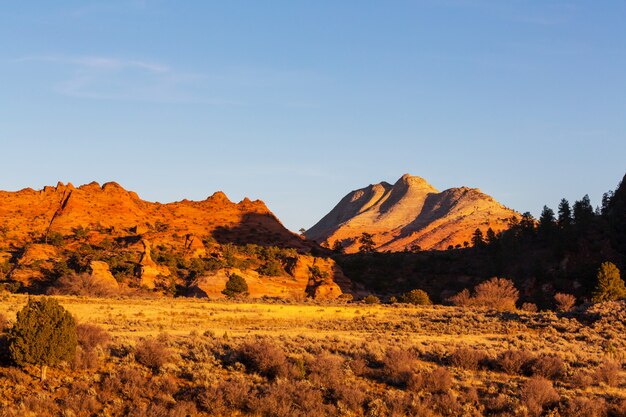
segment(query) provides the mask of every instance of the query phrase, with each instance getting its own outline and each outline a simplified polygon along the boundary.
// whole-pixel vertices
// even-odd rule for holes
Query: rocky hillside
[[[473,232],[478,228],[484,233],[490,228],[497,232],[508,227],[511,218],[518,218],[519,214],[505,207],[478,189],[465,187],[453,188],[440,192],[422,178],[405,174],[393,185],[383,182],[350,192],[323,218],[305,233],[307,238],[332,246],[338,241],[347,252],[357,252],[359,245],[357,239],[365,232],[372,234],[377,251],[403,251],[418,247],[422,249],[445,249],[451,246],[470,244]]]
[[[137,289],[187,295],[221,297],[226,281],[235,273],[247,280],[250,296],[297,297],[311,296],[336,298],[351,285],[333,261],[309,256],[315,245],[288,231],[261,201],[244,200],[238,203],[231,202],[223,192],[217,192],[203,201],[182,201],[164,204],[145,201],[113,182],[102,185],[92,183],[78,187],[63,184],[38,190],[26,189],[16,192],[0,192],[0,282],[9,289],[33,292],[47,291],[51,288],[62,287],[59,291],[116,293]]]

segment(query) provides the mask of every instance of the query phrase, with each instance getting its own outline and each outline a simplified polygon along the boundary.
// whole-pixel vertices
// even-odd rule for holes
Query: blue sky
[[[603,192],[614,189],[626,171],[626,2],[579,1],[324,1],[187,1],[4,1],[0,13],[0,140],[3,158],[0,168],[0,189],[12,190],[70,181],[76,184],[114,180],[148,200],[165,202],[183,199],[202,199],[220,189],[236,202],[245,196],[262,199],[291,230],[312,226],[350,190],[385,180],[392,183],[405,173],[422,176],[440,190],[461,185],[477,187],[513,209],[538,214],[545,203],[555,208],[563,196],[573,201],[588,193],[597,206]]]

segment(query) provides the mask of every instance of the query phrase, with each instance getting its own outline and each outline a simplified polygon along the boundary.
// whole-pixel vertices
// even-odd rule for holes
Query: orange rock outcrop
[[[494,199],[475,188],[453,188],[440,192],[422,178],[405,174],[394,185],[384,182],[353,191],[344,197],[335,208],[304,234],[308,238],[331,246],[338,241],[348,253],[359,251],[358,238],[365,232],[372,234],[377,251],[404,251],[416,245],[423,249],[445,249],[450,246],[463,245],[471,240],[472,235],[478,227],[484,234],[490,227],[496,233],[508,227],[510,219],[514,217],[519,218],[518,213],[503,206]]]

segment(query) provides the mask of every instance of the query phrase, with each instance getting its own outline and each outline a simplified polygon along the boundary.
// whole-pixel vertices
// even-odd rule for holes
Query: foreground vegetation
[[[565,313],[516,311],[508,312],[464,307],[364,304],[292,304],[237,301],[222,302],[177,298],[89,298],[53,297],[76,318],[79,345],[73,359],[48,369],[47,377],[42,383],[38,365],[18,367],[10,360],[7,338],[3,337],[0,372],[0,416],[66,416],[117,415],[148,416],[240,415],[261,416],[477,416],[486,415],[511,416],[626,416],[626,384],[623,366],[626,349],[626,303],[622,302],[602,303]],[[27,301],[27,296],[4,294],[0,301],[0,324],[6,336]]]

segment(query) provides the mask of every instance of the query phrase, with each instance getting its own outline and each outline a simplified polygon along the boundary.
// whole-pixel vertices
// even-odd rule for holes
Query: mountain
[[[59,182],[56,187],[47,186],[41,190],[25,189],[15,192],[0,191],[0,282],[11,288],[31,292],[40,292],[55,286],[60,278],[73,274],[86,274],[108,288],[132,288],[208,296],[222,296],[221,291],[231,274],[241,275],[248,281],[250,295],[255,296],[296,297],[309,295],[332,299],[342,294],[339,283],[346,289],[350,284],[333,261],[309,255],[317,246],[286,229],[262,201],[245,199],[238,203],[231,202],[223,192],[217,192],[201,202],[185,200],[164,204],[142,200],[138,195],[113,182],[102,185],[94,182],[79,187]],[[317,275],[312,277],[309,269],[314,270]]]
[[[238,203],[231,202],[223,192],[217,192],[201,202],[185,200],[167,204],[155,203],[141,200],[135,192],[129,192],[113,181],[103,185],[93,182],[76,188],[70,182],[66,185],[60,183],[55,187],[46,186],[41,190],[26,189],[16,192],[0,192],[0,228],[8,241],[27,241],[37,237],[44,238],[51,233],[70,234],[77,228],[89,229],[95,233],[102,232],[115,236],[122,236],[132,229],[134,233],[149,232],[161,240],[170,240],[172,233],[200,235],[213,235],[217,240],[252,241],[259,243],[302,248],[306,247],[300,238],[287,230],[262,202],[245,199]]]
[[[494,199],[475,188],[453,188],[440,192],[422,178],[405,174],[393,185],[383,182],[350,192],[325,216],[316,224],[304,233],[307,238],[332,246],[338,241],[348,253],[357,251],[359,246],[357,239],[365,232],[372,234],[377,251],[404,251],[416,245],[423,249],[445,249],[450,246],[463,245],[470,242],[473,233],[478,228],[484,233],[490,228],[497,232],[507,228],[512,218],[520,218],[518,213],[503,206]]]

